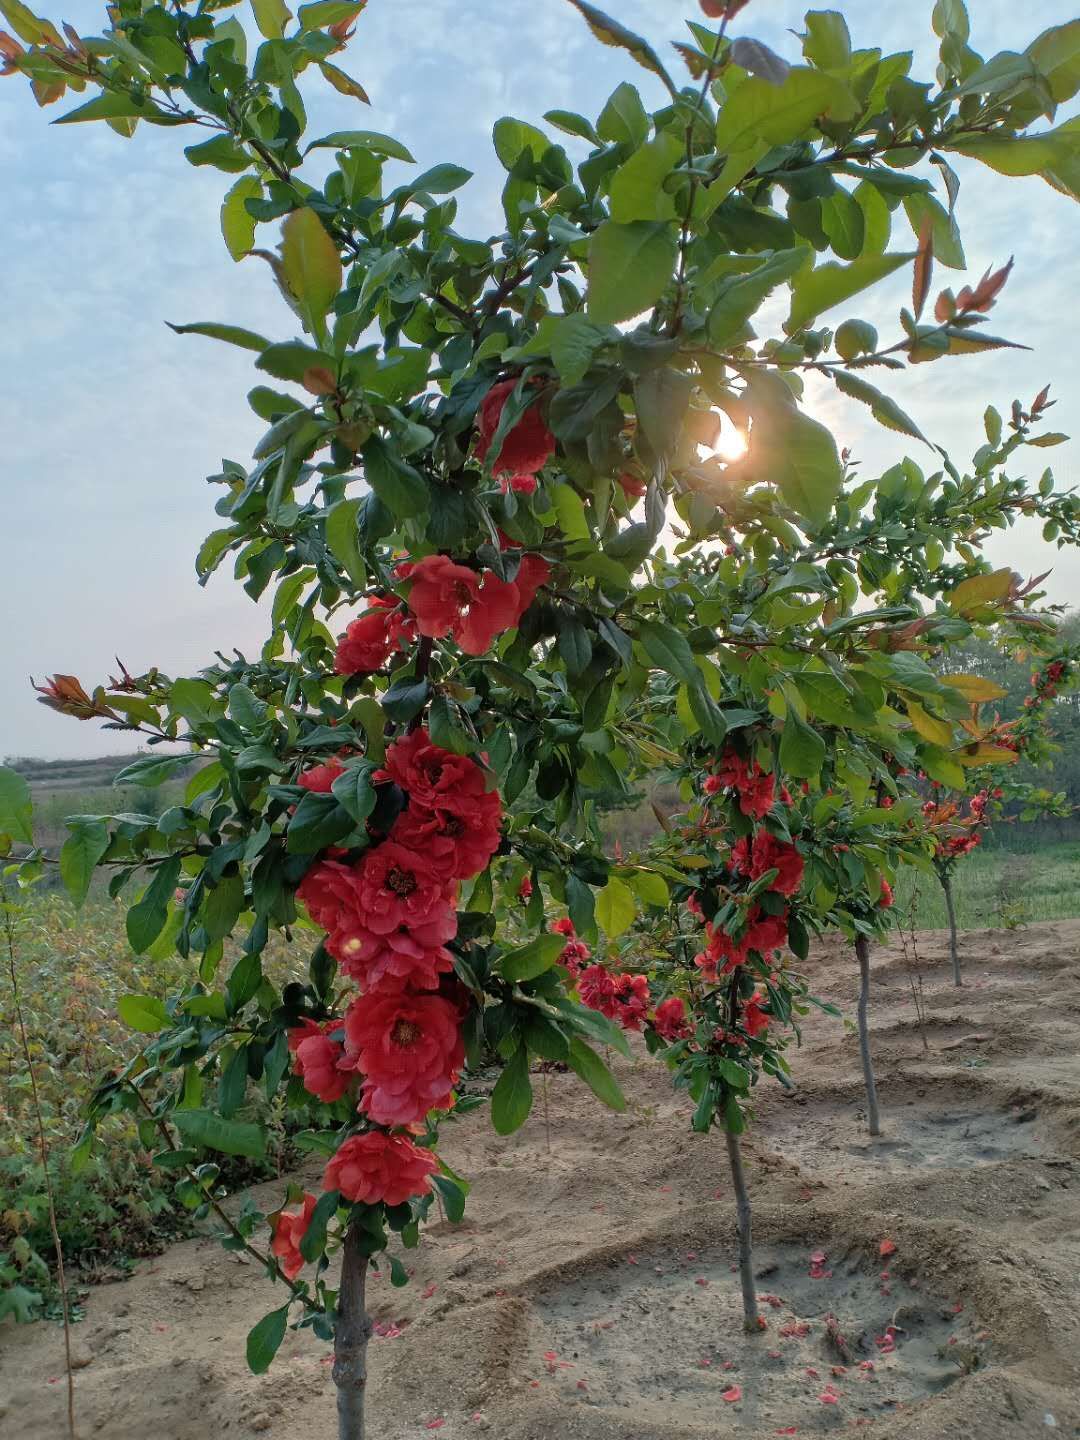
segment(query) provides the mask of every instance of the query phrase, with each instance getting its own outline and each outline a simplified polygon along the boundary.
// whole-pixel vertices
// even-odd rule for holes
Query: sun
[[[728,463],[736,462],[746,455],[748,448],[748,441],[745,432],[734,424],[726,415],[719,415],[719,428],[713,446],[702,447],[705,457],[712,457]]]

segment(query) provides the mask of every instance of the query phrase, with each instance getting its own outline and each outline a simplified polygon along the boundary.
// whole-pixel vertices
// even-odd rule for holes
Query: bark
[[[737,1135],[729,1131],[725,1135],[732,1179],[736,1200],[737,1231],[739,1250],[739,1268],[744,1317],[744,1329],[749,1333],[758,1333],[761,1328],[759,1319],[753,1269],[751,1208],[742,1163],[739,1139]]]
[[[367,1350],[372,1331],[372,1321],[365,1308],[365,1296],[368,1259],[362,1254],[357,1231],[350,1227],[344,1242],[340,1291],[337,1304],[337,1322],[332,1377],[337,1388],[338,1440],[364,1440],[364,1427],[367,1374]]]
[[[870,950],[868,938],[861,935],[856,938],[855,946],[860,975],[860,987],[857,1012],[859,1043],[866,1093],[869,1128],[871,1136],[880,1135],[880,1124],[876,1085],[870,1046],[868,1024],[868,1012],[870,977]]]
[[[944,893],[949,925],[949,951],[953,969],[954,983],[958,988],[963,985],[958,948],[958,939],[955,909],[951,881],[951,876],[942,876],[941,882]]]

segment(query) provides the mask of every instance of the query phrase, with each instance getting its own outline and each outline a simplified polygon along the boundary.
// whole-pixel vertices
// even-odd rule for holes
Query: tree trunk
[[[870,977],[870,952],[868,937],[860,935],[856,939],[855,946],[860,975],[860,987],[857,1011],[859,1043],[865,1085],[870,1135],[875,1136],[880,1135],[880,1123],[875,1078],[870,1048],[868,1025],[868,1012]]]
[[[759,1333],[760,1327],[753,1271],[751,1208],[743,1170],[738,1136],[728,1130],[725,1137],[736,1202],[737,1230],[739,1249],[739,1267],[744,1317],[744,1329],[749,1333]]]
[[[338,1440],[364,1440],[364,1420],[367,1377],[367,1350],[372,1331],[372,1321],[365,1308],[365,1295],[368,1258],[361,1253],[358,1232],[351,1226],[344,1241],[340,1290],[337,1305],[337,1319],[332,1377],[337,1388]]]
[[[963,986],[958,949],[958,941],[956,917],[951,881],[951,877],[943,874],[941,881],[945,899],[949,925],[949,951],[953,969],[954,983],[956,987]]]

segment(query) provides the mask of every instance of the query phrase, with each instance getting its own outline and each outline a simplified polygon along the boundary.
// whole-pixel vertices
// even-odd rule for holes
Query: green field
[[[1021,924],[1080,917],[1080,841],[1044,845],[1038,850],[1020,853],[998,849],[979,850],[963,860],[952,881],[959,928],[1010,928]],[[897,890],[897,910],[906,920],[913,920],[917,928],[938,929],[948,925],[943,895],[937,879],[909,869],[902,872]]]

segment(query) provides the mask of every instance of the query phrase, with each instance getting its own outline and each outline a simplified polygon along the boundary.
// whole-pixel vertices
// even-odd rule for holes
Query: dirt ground
[[[873,1035],[885,1134],[874,1142],[866,1135],[856,1040],[850,1026],[816,1013],[807,1019],[793,1095],[762,1085],[747,1157],[766,1333],[748,1339],[739,1331],[731,1198],[721,1138],[690,1133],[688,1104],[644,1051],[619,1068],[632,1108],[622,1116],[605,1111],[572,1075],[552,1074],[525,1128],[506,1140],[494,1136],[483,1110],[444,1130],[445,1158],[474,1182],[464,1223],[434,1225],[407,1259],[413,1283],[398,1291],[380,1276],[368,1287],[379,1333],[371,1345],[370,1440],[467,1440],[719,1440],[828,1433],[866,1425],[881,1440],[1000,1440],[1080,1432],[1080,920],[962,936],[967,985],[952,988],[942,933],[920,936],[926,1027],[918,1025],[906,961],[898,945],[878,950],[873,961]],[[74,1335],[80,1436],[111,1440],[200,1440],[207,1435],[325,1440],[336,1434],[328,1349],[308,1333],[289,1334],[269,1374],[255,1379],[244,1367],[246,1331],[280,1299],[256,1268],[202,1240],[178,1244],[125,1281],[94,1290]],[[0,1329],[0,1432],[29,1440],[58,1440],[65,1434],[62,1347],[57,1326]],[[811,957],[816,991],[851,1012],[855,996],[853,956],[835,944]]]

